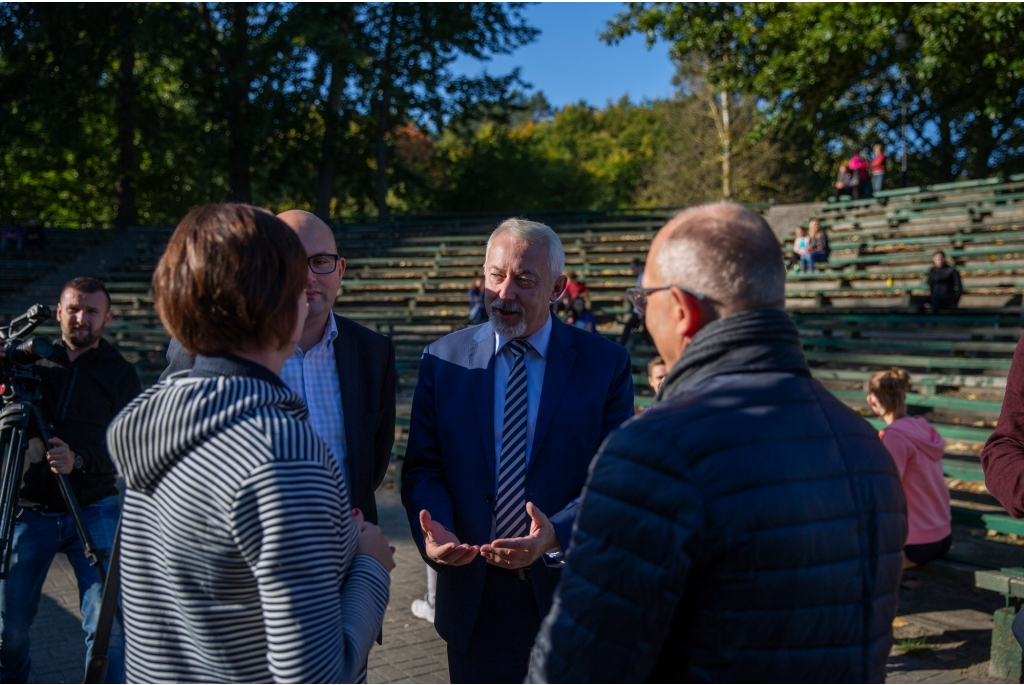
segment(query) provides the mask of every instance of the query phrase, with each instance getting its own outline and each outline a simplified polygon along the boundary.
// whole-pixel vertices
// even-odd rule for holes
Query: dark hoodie
[[[36,363],[35,368],[41,379],[41,409],[45,420],[52,424],[51,435],[65,441],[74,453],[82,457],[82,469],[76,468],[67,476],[80,506],[86,506],[118,493],[115,486],[116,472],[107,449],[105,435],[109,423],[141,390],[140,380],[133,366],[106,340],[101,339],[97,348],[86,351],[71,362],[63,340],[55,342],[52,356]],[[32,440],[27,457],[28,465],[19,499],[20,506],[51,512],[65,512],[66,508],[58,483],[45,458],[45,448],[40,440]]]

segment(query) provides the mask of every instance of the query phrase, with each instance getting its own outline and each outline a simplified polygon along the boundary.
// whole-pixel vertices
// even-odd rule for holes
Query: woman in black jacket
[[[379,529],[350,508],[346,482],[335,459],[310,426],[303,401],[277,377],[286,359],[293,353],[306,316],[306,256],[298,237],[282,222],[266,212],[244,205],[212,205],[192,211],[177,227],[154,275],[154,304],[167,330],[197,359],[191,371],[173,375],[144,392],[119,415],[108,433],[109,449],[127,483],[122,524],[122,573],[128,682],[349,682],[364,680],[367,655],[380,630],[388,596],[393,551]]]

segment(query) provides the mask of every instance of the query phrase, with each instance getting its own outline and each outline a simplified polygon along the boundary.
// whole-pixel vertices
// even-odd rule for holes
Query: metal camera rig
[[[38,438],[49,449],[50,427],[44,420],[38,405],[41,395],[41,380],[35,371],[35,363],[50,356],[54,350],[51,340],[43,335],[26,336],[51,317],[50,308],[37,303],[5,327],[0,327],[0,348],[6,353],[0,360],[0,452],[0,575],[0,579],[6,579],[10,570],[15,522],[18,511],[19,494],[26,469],[25,459],[29,441]],[[105,563],[107,551],[96,547],[85,523],[82,512],[66,475],[55,474],[68,511],[72,517],[86,556],[99,575],[101,583],[106,583]]]

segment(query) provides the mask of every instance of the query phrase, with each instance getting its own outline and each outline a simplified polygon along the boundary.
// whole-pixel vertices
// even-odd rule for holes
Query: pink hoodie
[[[883,443],[892,456],[899,470],[907,501],[909,532],[906,544],[913,545],[937,542],[951,534],[951,514],[949,490],[943,478],[942,459],[944,452],[944,440],[923,417],[908,417],[899,418],[879,433]]]

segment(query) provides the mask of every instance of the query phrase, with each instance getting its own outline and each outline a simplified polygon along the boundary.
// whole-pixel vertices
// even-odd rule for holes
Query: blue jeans
[[[873,174],[871,178],[872,182],[872,188],[875,193],[883,191],[885,174]]]
[[[816,270],[814,266],[815,262],[828,262],[828,254],[822,251],[817,251],[801,255],[800,260],[802,270],[806,273],[812,273]]]
[[[67,555],[77,579],[87,649],[86,664],[90,657],[102,600],[102,586],[96,569],[90,565],[70,513],[46,514],[21,508],[15,523],[12,561],[8,579],[0,581],[0,683],[26,683],[31,670],[29,631],[37,612],[43,585],[52,560],[59,551]],[[111,552],[119,514],[118,498],[113,496],[82,508],[83,517],[96,547]],[[109,663],[106,683],[124,683],[124,643],[116,620],[112,630],[108,653]]]

